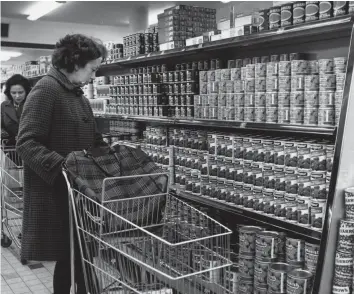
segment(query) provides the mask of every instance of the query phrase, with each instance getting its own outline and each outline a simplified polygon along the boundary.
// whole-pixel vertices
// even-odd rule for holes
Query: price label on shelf
[[[198,49],[203,47],[203,44],[202,43],[198,45]]]
[[[151,53],[150,53],[146,56],[149,57],[151,56]]]
[[[242,122],[240,125],[240,128],[245,128],[247,124],[246,122]]]
[[[161,51],[161,55],[164,55],[165,51]]]

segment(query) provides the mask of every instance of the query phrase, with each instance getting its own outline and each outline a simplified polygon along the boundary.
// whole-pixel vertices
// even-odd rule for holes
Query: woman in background
[[[26,78],[19,74],[15,74],[6,81],[4,94],[5,94],[8,100],[2,102],[1,107],[1,140],[6,139],[6,146],[15,146],[19,128],[19,123],[23,108],[26,98],[29,93],[31,89],[30,82]]]

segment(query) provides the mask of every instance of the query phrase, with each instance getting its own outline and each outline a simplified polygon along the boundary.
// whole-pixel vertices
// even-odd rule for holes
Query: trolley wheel
[[[21,259],[21,263],[22,265],[26,265],[28,263],[26,259]]]
[[[1,241],[1,247],[6,248],[10,247],[12,243],[12,241],[7,235],[3,234]]]

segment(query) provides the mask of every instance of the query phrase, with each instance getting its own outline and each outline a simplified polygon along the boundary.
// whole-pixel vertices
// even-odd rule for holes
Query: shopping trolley
[[[16,151],[15,146],[6,146],[6,142],[5,139],[2,143],[0,153],[0,168],[1,210],[2,216],[1,227],[2,231],[1,246],[5,248],[10,246],[13,242],[20,250],[21,246],[23,207],[23,166],[22,161]],[[22,259],[22,264],[26,264],[26,260]],[[4,232],[6,228],[7,234]]]
[[[213,293],[218,294],[231,293],[226,273],[227,269],[232,265],[230,258],[230,230],[203,213],[169,193],[168,189],[159,194],[142,196],[138,195],[134,198],[105,200],[105,189],[114,181],[136,180],[140,177],[166,176],[166,173],[117,177],[103,179],[102,195],[96,195],[86,185],[82,188],[75,187],[74,179],[78,176],[64,168],[63,173],[68,185],[71,229],[71,235],[72,281],[74,281],[74,254],[73,245],[74,230],[79,242],[81,257],[87,292],[92,294],[107,293],[128,294],[132,293],[149,294],[192,294]]]

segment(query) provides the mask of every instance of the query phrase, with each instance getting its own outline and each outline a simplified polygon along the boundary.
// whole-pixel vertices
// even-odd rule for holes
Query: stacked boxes
[[[108,51],[108,55],[106,61],[108,63],[114,62],[114,61],[119,59],[123,57],[123,44],[120,44],[112,42],[106,42],[104,44]]]
[[[123,38],[124,47],[123,54],[124,57],[135,56],[148,53],[155,52],[159,51],[159,43],[158,30],[156,26],[153,26],[143,32],[139,32],[135,34],[127,36]]]
[[[113,84],[110,88],[110,94],[114,101],[109,104],[109,113],[124,115],[130,115],[153,116],[158,117],[167,116],[168,111],[167,106],[167,100],[165,95],[166,91],[165,85],[162,84],[160,79],[161,73],[157,72],[152,72],[152,67],[145,68],[133,69],[131,74],[118,76],[113,77]]]
[[[179,5],[165,10],[162,14],[158,15],[159,44],[164,44],[161,50],[166,50],[185,46],[185,40],[195,37],[200,36],[205,32],[216,30],[216,10],[207,8],[183,5]]]

